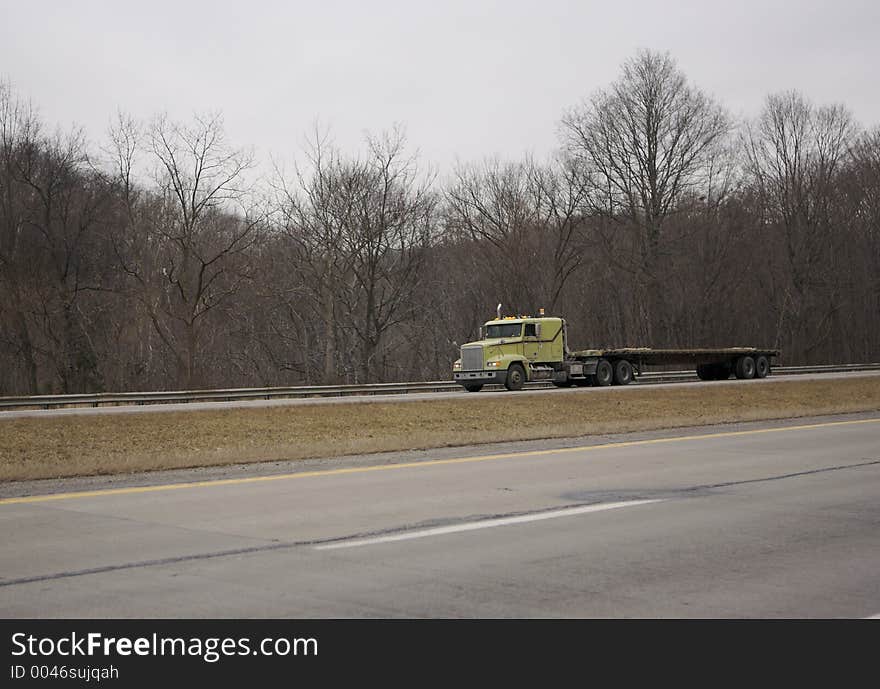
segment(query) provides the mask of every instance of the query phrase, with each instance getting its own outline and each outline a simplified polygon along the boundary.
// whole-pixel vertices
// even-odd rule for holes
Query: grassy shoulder
[[[412,402],[356,403],[114,415],[64,416],[0,420],[0,480],[5,481],[123,473],[250,462],[289,460],[530,439],[567,437],[748,421],[880,410],[880,375],[822,380],[770,380],[731,385],[567,391],[552,391],[545,395],[479,394],[466,398]]]

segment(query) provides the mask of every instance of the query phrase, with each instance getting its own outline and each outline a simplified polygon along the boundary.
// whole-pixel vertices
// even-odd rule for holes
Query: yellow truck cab
[[[520,390],[526,381],[538,377],[551,378],[555,367],[565,360],[565,323],[563,319],[554,317],[509,316],[486,322],[481,329],[480,340],[464,344],[461,348],[461,358],[453,364],[454,379],[470,391],[477,391],[488,383],[504,384],[509,390]]]

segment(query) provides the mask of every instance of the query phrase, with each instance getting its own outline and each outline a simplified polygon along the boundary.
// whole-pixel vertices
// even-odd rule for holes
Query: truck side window
[[[536,329],[536,325],[532,323],[527,323],[529,324],[525,324],[524,337],[537,337]]]

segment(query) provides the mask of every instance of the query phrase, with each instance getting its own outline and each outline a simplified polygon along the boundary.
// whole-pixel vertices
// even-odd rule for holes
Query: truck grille
[[[482,370],[483,366],[483,352],[481,346],[474,346],[470,347],[461,347],[462,370]]]

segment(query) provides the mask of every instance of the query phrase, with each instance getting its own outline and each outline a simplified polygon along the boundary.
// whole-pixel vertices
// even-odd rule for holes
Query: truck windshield
[[[486,339],[501,338],[521,337],[522,323],[509,323],[507,324],[492,324],[487,326],[486,333]]]

